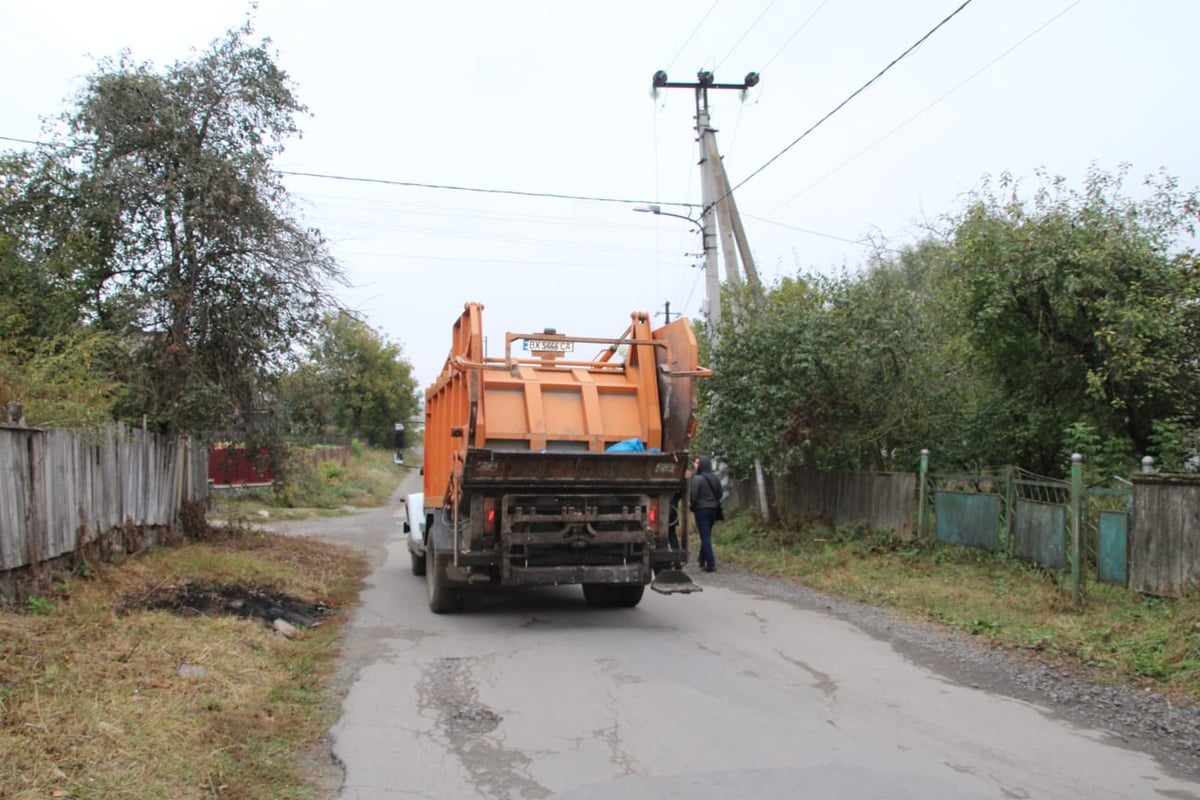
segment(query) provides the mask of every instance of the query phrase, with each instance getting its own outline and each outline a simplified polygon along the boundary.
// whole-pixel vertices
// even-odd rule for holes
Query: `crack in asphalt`
[[[520,797],[535,800],[551,797],[553,793],[530,777],[528,770],[531,760],[529,756],[519,751],[505,747],[503,741],[489,736],[499,728],[503,717],[480,701],[472,672],[474,658],[439,658],[427,665],[418,684],[418,708],[422,713],[430,712],[436,715],[435,729],[432,733],[459,761],[470,775],[472,784],[479,795],[486,798]]]
[[[820,691],[829,700],[835,699],[839,684],[828,674],[812,667],[803,661],[791,657],[781,651],[775,650],[782,659],[806,672],[816,680],[811,685]]]

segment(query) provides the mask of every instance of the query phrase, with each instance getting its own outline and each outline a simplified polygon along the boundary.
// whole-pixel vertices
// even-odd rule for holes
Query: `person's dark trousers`
[[[715,557],[712,545],[712,528],[716,521],[717,509],[696,509],[694,514],[701,543],[699,554],[699,563],[701,568],[707,571],[712,571],[716,569]]]

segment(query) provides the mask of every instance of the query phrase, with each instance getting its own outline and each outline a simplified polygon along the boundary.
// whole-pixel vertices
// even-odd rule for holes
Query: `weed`
[[[55,609],[55,605],[45,598],[38,596],[31,596],[26,600],[25,607],[26,613],[36,615],[49,615],[54,613]]]
[[[976,618],[968,621],[960,625],[961,629],[972,635],[994,634],[1002,627],[1001,623],[994,620]]]

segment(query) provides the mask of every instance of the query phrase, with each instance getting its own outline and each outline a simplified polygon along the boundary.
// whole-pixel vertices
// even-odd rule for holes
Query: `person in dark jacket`
[[[699,566],[706,572],[716,572],[715,556],[712,545],[712,529],[721,505],[722,489],[719,478],[712,471],[711,459],[706,456],[700,456],[695,459],[694,472],[690,480],[690,507],[694,515],[701,542],[699,557]]]

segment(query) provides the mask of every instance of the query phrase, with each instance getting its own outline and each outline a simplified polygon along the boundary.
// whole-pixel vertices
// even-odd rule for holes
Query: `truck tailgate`
[[[502,451],[481,449],[467,450],[462,481],[465,489],[501,488],[507,491],[566,489],[572,491],[641,491],[655,493],[681,488],[688,459],[686,453],[625,452],[617,453]]]

